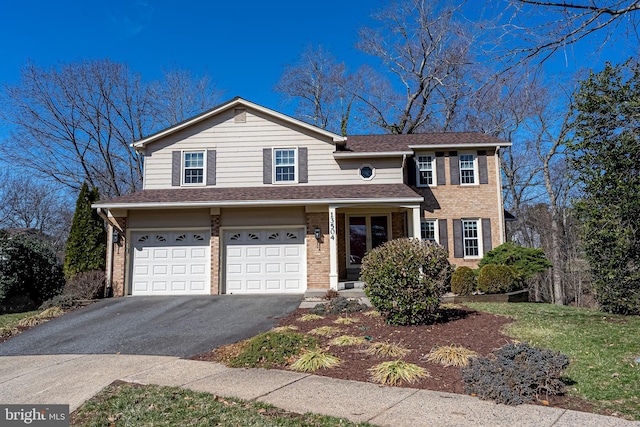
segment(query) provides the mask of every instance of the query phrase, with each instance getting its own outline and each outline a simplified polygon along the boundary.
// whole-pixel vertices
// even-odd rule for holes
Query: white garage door
[[[304,247],[304,228],[288,228],[286,229],[269,229],[233,230],[225,233],[226,275],[226,293],[303,293],[306,289],[305,252]]]
[[[191,294],[210,294],[210,230],[196,230],[168,231],[156,230],[158,231],[132,232],[130,237],[132,250],[132,270],[131,291],[132,295],[168,295]]]

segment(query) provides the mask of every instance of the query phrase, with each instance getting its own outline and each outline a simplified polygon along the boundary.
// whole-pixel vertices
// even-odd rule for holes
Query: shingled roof
[[[471,146],[475,145],[482,146],[507,146],[512,144],[507,142],[483,133],[471,132],[448,132],[446,133],[402,134],[398,135],[394,134],[366,135],[351,135],[347,137],[346,150],[356,153],[371,152],[399,152],[410,151],[410,146],[429,146],[440,147]]]
[[[108,208],[123,208],[139,206],[153,207],[160,206],[166,207],[177,206],[201,207],[214,206],[308,204],[324,204],[333,202],[364,203],[368,201],[385,202],[421,202],[423,198],[406,185],[401,184],[361,185],[310,186],[306,185],[286,186],[270,186],[231,188],[183,188],[144,190],[107,200],[97,202],[92,206]]]

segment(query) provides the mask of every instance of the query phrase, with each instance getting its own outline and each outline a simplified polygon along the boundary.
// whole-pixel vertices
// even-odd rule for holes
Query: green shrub
[[[10,234],[3,231],[0,235],[0,313],[9,312],[31,310],[37,307],[44,301],[61,292],[64,285],[64,278],[54,250],[52,246],[44,235],[32,233]]]
[[[491,399],[499,403],[515,405],[532,401],[542,394],[549,395],[556,395],[562,393],[565,385],[561,379],[563,373],[569,363],[569,358],[565,355],[548,350],[531,347],[526,342],[509,344],[493,352],[489,357],[471,358],[468,365],[461,370],[466,392],[470,394],[475,394],[482,399]]]
[[[96,188],[89,190],[87,184],[83,182],[76,204],[76,208],[66,246],[64,264],[64,273],[67,278],[71,278],[79,273],[94,270],[104,270],[106,262],[106,230],[103,219],[97,214],[96,210],[91,208],[91,204],[99,200],[99,194]]]
[[[475,272],[470,268],[465,266],[461,266],[456,269],[453,273],[451,279],[451,291],[456,294],[462,296],[469,295],[476,290],[477,285]]]
[[[514,273],[511,267],[504,265],[497,265],[489,264],[481,267],[477,280],[477,286],[480,291],[491,294],[511,292],[519,287]]]
[[[436,312],[444,294],[448,291],[452,268],[448,261],[448,251],[440,246],[416,239],[403,238],[390,241],[370,251],[363,259],[361,271],[361,278],[366,284],[364,289],[371,302],[386,318],[387,323],[394,325],[407,325],[428,323],[436,320]]]
[[[303,349],[311,350],[317,347],[318,343],[317,339],[311,336],[303,334],[290,332],[265,332],[250,339],[240,354],[229,361],[229,366],[234,367],[244,367],[251,368],[260,367],[269,369],[275,366],[287,366],[293,357],[299,355]]]
[[[76,296],[68,294],[60,294],[44,302],[40,305],[39,310],[45,310],[54,307],[58,307],[65,310],[81,307],[82,305]]]
[[[528,279],[532,278],[535,274],[544,272],[552,266],[542,249],[537,249],[520,246],[512,242],[507,242],[486,253],[478,265],[481,268],[486,265],[507,265],[512,267],[518,281],[522,283]]]
[[[356,300],[351,300],[341,296],[332,299],[326,303],[317,304],[315,307],[311,309],[311,313],[320,315],[339,314],[347,314],[369,310],[368,306]]]

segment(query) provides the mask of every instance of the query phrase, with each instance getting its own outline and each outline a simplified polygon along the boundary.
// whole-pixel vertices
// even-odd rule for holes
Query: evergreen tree
[[[64,272],[67,279],[79,273],[94,270],[101,270],[105,269],[106,245],[106,231],[102,218],[91,208],[91,204],[99,200],[99,193],[97,188],[89,190],[85,181],[82,186],[77,200],[76,207],[69,236],[67,242],[64,263]]]
[[[574,139],[567,147],[572,169],[577,179],[583,186],[583,194],[575,206],[584,226],[583,238],[585,254],[590,264],[592,276],[592,286],[596,299],[604,311],[623,314],[640,314],[640,66],[627,64],[613,66],[608,63],[603,71],[591,74],[582,84],[575,98],[571,127],[575,133]]]

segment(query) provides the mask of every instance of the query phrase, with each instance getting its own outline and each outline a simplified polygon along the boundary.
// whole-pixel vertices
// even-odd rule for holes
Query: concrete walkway
[[[265,402],[283,409],[299,413],[311,412],[347,418],[356,422],[366,421],[381,426],[484,426],[587,427],[640,426],[640,422],[632,422],[616,418],[555,408],[530,405],[510,406],[500,405],[463,395],[406,388],[388,387],[367,383],[341,380],[306,374],[275,370],[249,369],[232,369],[216,363],[195,361],[163,356],[97,355],[44,355],[40,356],[0,356],[0,403],[69,404],[72,411],[115,380],[182,387],[226,396]]]

